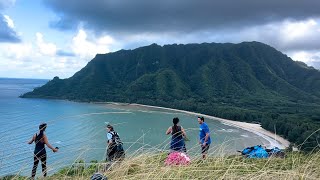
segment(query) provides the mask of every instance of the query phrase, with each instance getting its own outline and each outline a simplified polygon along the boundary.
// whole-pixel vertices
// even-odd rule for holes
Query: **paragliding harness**
[[[248,158],[266,158],[268,157],[268,153],[266,151],[261,145],[259,145],[250,147],[245,148],[242,152],[241,150],[241,154]]]
[[[285,152],[284,152],[280,149],[277,147],[275,147],[271,149],[266,149],[267,153],[268,153],[269,157],[277,157],[284,158],[285,156]]]
[[[285,157],[285,153],[280,149],[277,147],[275,147],[271,149],[266,149],[264,148],[260,145],[255,145],[257,146],[248,147],[241,151],[237,151],[240,152],[241,152],[242,155],[248,158],[262,158],[275,157],[279,157],[283,158]]]

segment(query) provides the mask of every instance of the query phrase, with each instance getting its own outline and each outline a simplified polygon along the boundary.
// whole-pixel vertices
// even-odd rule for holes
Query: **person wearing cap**
[[[29,144],[33,144],[31,143],[35,142],[34,157],[34,164],[32,169],[32,173],[31,176],[33,180],[36,174],[36,171],[39,161],[41,161],[43,176],[46,177],[47,175],[46,160],[47,158],[45,146],[46,144],[53,152],[57,152],[58,150],[58,148],[54,148],[54,147],[50,145],[47,137],[44,133],[45,129],[46,129],[47,125],[46,123],[43,123],[39,125],[39,133],[36,133],[28,143]]]

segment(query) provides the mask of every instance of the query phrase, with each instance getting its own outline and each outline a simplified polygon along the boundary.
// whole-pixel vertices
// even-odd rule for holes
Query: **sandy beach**
[[[222,122],[222,123],[227,125],[245,130],[251,132],[260,136],[267,140],[270,143],[266,144],[263,144],[263,146],[270,147],[278,147],[282,149],[289,147],[290,143],[289,141],[285,139],[280,136],[273,133],[262,128],[260,124],[249,123],[230,120],[216,117],[198,113],[181,110],[169,108],[139,104],[118,103],[114,103],[112,102],[106,104],[110,105],[121,106],[121,107],[125,106],[132,107],[141,107],[153,109],[158,109],[172,111],[183,113],[196,116],[202,116],[208,119],[215,120]]]

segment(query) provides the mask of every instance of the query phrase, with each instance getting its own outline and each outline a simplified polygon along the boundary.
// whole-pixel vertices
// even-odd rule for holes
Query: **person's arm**
[[[203,129],[206,135],[205,136],[203,146],[205,146],[206,145],[208,140],[210,136],[210,133],[208,125],[207,127],[206,125],[204,129],[203,127]]]
[[[199,137],[198,142],[201,146],[202,145],[201,138],[202,137]]]
[[[54,152],[57,152],[59,150],[55,148],[49,144],[48,139],[46,135],[43,135],[43,139],[45,144]]]
[[[108,141],[107,139],[107,145],[111,145],[112,143],[112,134],[111,133],[107,133],[107,137]]]
[[[172,131],[172,127],[169,127],[167,131],[166,130],[166,135],[169,135]]]
[[[111,145],[112,144],[112,140],[108,140],[108,144]]]
[[[186,138],[186,133],[183,127],[181,125],[181,129],[183,137]]]
[[[204,147],[207,143],[208,139],[210,135],[209,131],[208,133],[207,131],[204,141],[203,145]]]
[[[32,144],[35,140],[35,136],[34,134],[32,138],[28,143],[28,144]]]

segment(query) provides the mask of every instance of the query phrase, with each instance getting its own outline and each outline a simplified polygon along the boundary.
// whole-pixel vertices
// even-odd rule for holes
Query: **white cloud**
[[[280,35],[282,35],[283,36],[285,41],[288,43],[294,42],[296,40],[302,38],[306,38],[304,37],[312,35],[317,31],[313,31],[319,28],[318,23],[313,19],[309,19],[309,20],[297,22],[292,22],[288,21],[284,22],[280,28]]]
[[[4,15],[5,20],[9,28],[10,27],[12,29],[14,29],[15,28],[13,20],[7,15]]]
[[[52,43],[48,43],[44,41],[43,36],[40,32],[36,33],[36,42],[38,49],[39,47],[39,52],[43,55],[55,56],[56,54],[57,49],[56,45]]]
[[[96,54],[101,53],[109,53],[112,46],[115,42],[113,38],[107,35],[97,38],[89,38],[86,31],[83,29],[79,29],[78,33],[73,37],[72,42],[71,48],[75,54],[81,57],[82,58],[89,59],[93,58]]]
[[[311,53],[309,53],[305,51],[299,51],[295,52],[289,53],[289,56],[294,60],[299,61],[308,62],[312,61],[313,54]]]
[[[33,42],[22,42],[18,44],[14,44],[6,43],[0,44],[0,57],[1,61],[0,66],[0,77],[40,78],[51,78],[57,75],[61,75],[63,77],[67,77],[71,75],[71,70],[64,68],[62,64],[63,62],[59,63],[59,57],[56,57],[55,55],[57,47],[54,43],[50,43],[45,41],[42,34],[37,32]]]
[[[17,43],[21,41],[21,40],[18,33],[15,30],[15,28],[13,20],[7,15],[2,15],[0,12],[0,43],[7,43],[5,42]]]
[[[17,60],[24,59],[24,58],[32,56],[33,52],[34,52],[33,48],[34,48],[32,44],[30,43],[21,43],[17,44],[2,44],[1,47],[1,52],[3,55],[4,56],[12,59],[13,60]]]
[[[296,51],[292,52],[289,52],[288,55],[294,60],[298,61],[302,61],[308,64],[312,64],[314,62],[320,62],[320,52],[310,51],[312,52],[308,51]]]
[[[298,61],[300,61],[304,62],[310,66],[312,66],[320,70],[320,51],[295,51],[291,52],[288,52],[288,56],[290,56],[293,60]]]
[[[171,36],[171,41],[182,41],[183,43],[196,42],[228,42],[237,43],[245,41],[257,41],[262,42],[268,44],[285,53],[289,56],[294,60],[302,61],[310,65],[320,61],[318,57],[320,57],[320,19],[309,18],[311,19],[301,20],[303,21],[286,20],[282,22],[272,23],[267,24],[259,26],[249,27],[242,29],[233,30],[217,32],[199,32],[195,34],[180,36]]]
[[[97,43],[103,45],[110,45],[114,43],[114,39],[110,36],[106,36],[108,35],[104,36],[103,36],[98,39]]]
[[[305,62],[310,65],[320,61],[320,19],[307,19],[303,21],[286,20],[282,22],[274,23],[234,30],[224,31],[205,31],[188,34],[167,33],[163,34],[151,33],[137,34],[118,37],[112,37],[106,34],[99,36],[84,28],[80,28],[68,42],[61,47],[53,42],[48,42],[45,38],[48,34],[37,33],[34,42],[24,42],[17,44],[0,44],[0,58],[2,59],[0,63],[0,76],[4,76],[2,72],[9,69],[13,72],[23,72],[22,77],[26,75],[36,78],[50,78],[57,76],[64,78],[69,77],[82,68],[98,53],[106,53],[124,48],[134,48],[155,43],[161,44],[186,43],[219,42],[229,42],[238,43],[244,41],[259,41],[270,45],[283,52],[288,54],[292,59]],[[57,49],[67,52],[72,52],[75,56],[57,56]],[[7,23],[10,24],[10,17],[7,17]],[[4,64],[8,64],[6,69],[2,68]],[[18,73],[13,75],[18,78]],[[13,21],[10,26],[14,27]]]
[[[169,32],[160,34],[158,33],[151,33],[135,34],[116,38],[121,40],[122,45],[130,48],[157,43],[161,45],[165,44],[182,43],[220,42],[223,43],[227,42],[238,43],[245,41],[259,41],[270,45],[283,52],[302,50],[308,51],[320,49],[320,18],[311,18],[299,21],[287,20],[280,22],[274,22],[257,26],[252,26],[240,29],[233,28],[221,30],[205,30],[192,33],[181,33]]]
[[[286,54],[294,60],[304,62],[312,66],[319,66],[320,58],[320,23],[320,19],[311,19],[313,18],[300,21],[287,20],[279,23],[267,24],[267,25],[250,28],[240,31],[239,36],[242,40],[249,39],[263,42],[272,46]]]
[[[24,41],[20,43],[16,44],[4,43],[0,44],[0,77],[14,77],[37,78],[53,78],[54,76],[58,76],[62,78],[66,78],[71,76],[85,66],[87,62],[91,60],[97,53],[105,53],[110,52],[110,49],[114,48],[115,41],[112,37],[105,35],[98,37],[88,37],[87,33],[84,29],[80,29],[74,36],[73,38],[70,38],[70,43],[65,45],[63,50],[69,51],[70,49],[76,56],[61,56],[57,55],[57,49],[61,49],[55,43],[46,41],[45,39],[45,35],[39,32],[36,34],[33,42],[28,42]]]
[[[320,35],[319,31],[320,27],[320,19],[314,19],[309,19],[303,20],[301,21],[287,20],[280,22],[273,22],[268,24],[257,26],[251,26],[246,28],[240,29],[234,29],[222,31],[215,32],[201,32],[193,35],[194,39],[201,37],[199,41],[220,42],[232,42],[236,43],[244,41],[259,41],[270,45],[281,51],[285,52],[289,51],[298,50],[313,50],[320,49]]]
[[[312,50],[320,48],[320,35],[319,31],[320,27],[319,20],[312,19],[308,19],[308,20],[296,22],[291,22],[289,21],[285,22],[278,27],[280,31],[278,34],[278,39],[282,49],[285,50],[289,49],[304,50]],[[276,28],[275,26],[274,31]],[[277,46],[276,43],[275,46]]]

